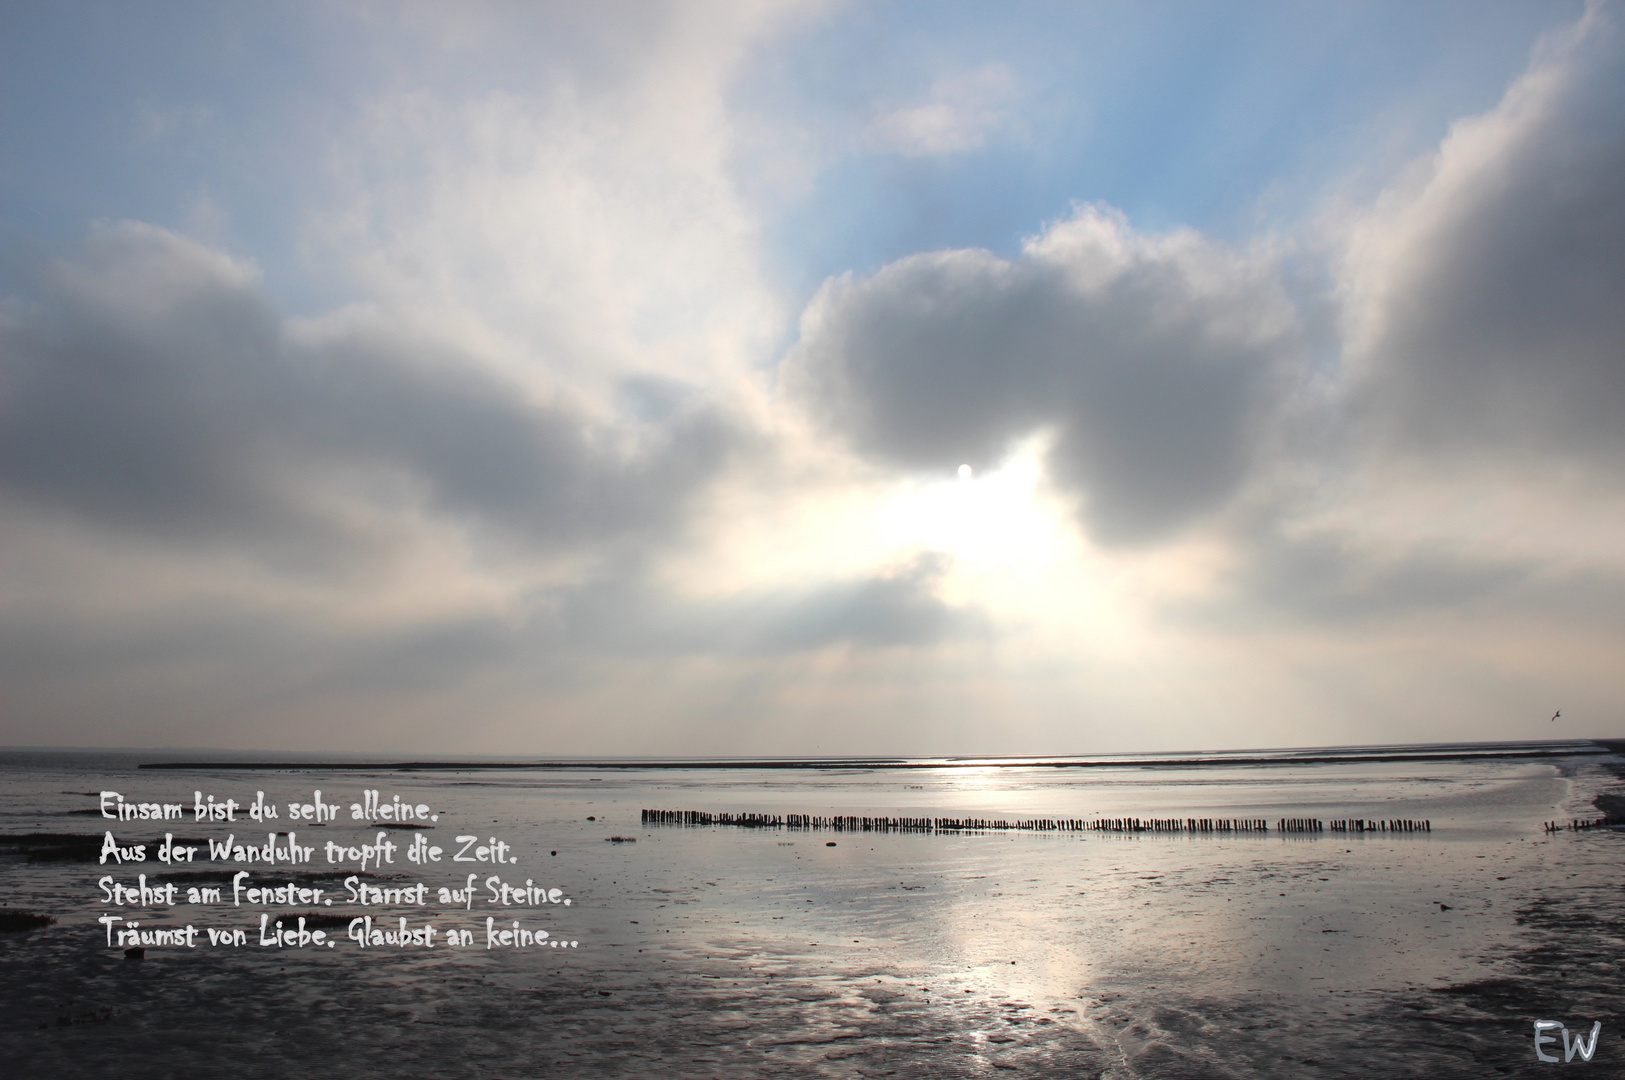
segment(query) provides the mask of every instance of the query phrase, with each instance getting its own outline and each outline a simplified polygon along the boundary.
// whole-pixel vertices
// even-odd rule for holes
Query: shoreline
[[[421,760],[388,762],[282,761],[168,761],[139,763],[136,768],[153,770],[314,771],[478,771],[588,770],[592,771],[753,770],[1024,768],[1077,769],[1108,768],[1206,768],[1236,766],[1442,762],[1605,756],[1625,753],[1625,740],[1584,739],[1542,744],[1449,744],[1408,748],[1380,747],[1362,753],[1360,748],[1282,751],[1217,751],[1206,754],[1107,756],[1084,758],[906,758],[900,757],[717,759],[562,759],[531,761]]]

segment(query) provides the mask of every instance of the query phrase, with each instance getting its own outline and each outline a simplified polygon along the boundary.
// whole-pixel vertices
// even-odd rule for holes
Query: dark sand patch
[[[44,928],[57,922],[54,917],[27,911],[0,910],[0,932],[24,932]]]

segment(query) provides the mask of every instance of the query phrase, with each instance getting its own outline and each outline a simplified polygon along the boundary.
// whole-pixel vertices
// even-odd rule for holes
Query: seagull
[[[1554,722],[1561,714],[1560,710],[1555,712],[1550,722]]]

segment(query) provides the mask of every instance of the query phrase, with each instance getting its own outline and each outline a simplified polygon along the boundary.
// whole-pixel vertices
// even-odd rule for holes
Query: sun
[[[954,474],[937,478],[918,478],[894,492],[881,508],[877,522],[898,546],[911,546],[950,553],[964,571],[1050,561],[1070,531],[1064,513],[1044,489],[1042,447],[1030,440],[992,468],[981,472],[970,463],[960,464]]]

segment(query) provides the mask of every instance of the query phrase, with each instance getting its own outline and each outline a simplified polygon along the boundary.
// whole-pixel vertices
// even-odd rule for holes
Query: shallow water
[[[1542,832],[1544,820],[1595,816],[1591,800],[1617,780],[1621,759],[1556,746],[1548,757],[1167,766],[604,770],[336,771],[136,771],[151,756],[10,754],[0,760],[0,833],[71,832],[152,838],[163,828],[69,812],[96,808],[95,790],[192,805],[193,793],[308,801],[314,788],[347,805],[369,787],[439,812],[429,840],[476,832],[510,841],[520,861],[499,870],[506,880],[560,888],[573,902],[526,908],[367,908],[368,914],[476,928],[479,943],[467,949],[258,948],[153,948],[137,963],[105,944],[97,877],[167,876],[155,863],[115,870],[87,861],[28,862],[23,849],[0,855],[6,904],[56,915],[55,927],[0,936],[7,1076],[175,1076],[227,1068],[232,1076],[286,1076],[301,1070],[356,1076],[1069,1076],[1088,1077],[1534,1075],[1533,1019],[1604,1023],[1592,1070],[1623,1072],[1620,834]],[[1013,832],[927,834],[640,825],[642,808],[743,812],[1016,818],[1201,817],[1431,818],[1432,834],[1184,835]],[[487,913],[579,945],[527,951],[482,947]],[[156,924],[253,925],[259,910],[180,907],[125,916]],[[423,870],[397,862],[378,883],[463,884],[466,868]],[[264,835],[289,823],[196,824],[169,825],[178,836]],[[296,829],[301,841],[372,837],[377,830],[347,821]],[[314,869],[344,915],[343,870]],[[237,866],[203,862],[191,870],[227,886]],[[253,880],[269,885],[288,874],[253,865]]]

